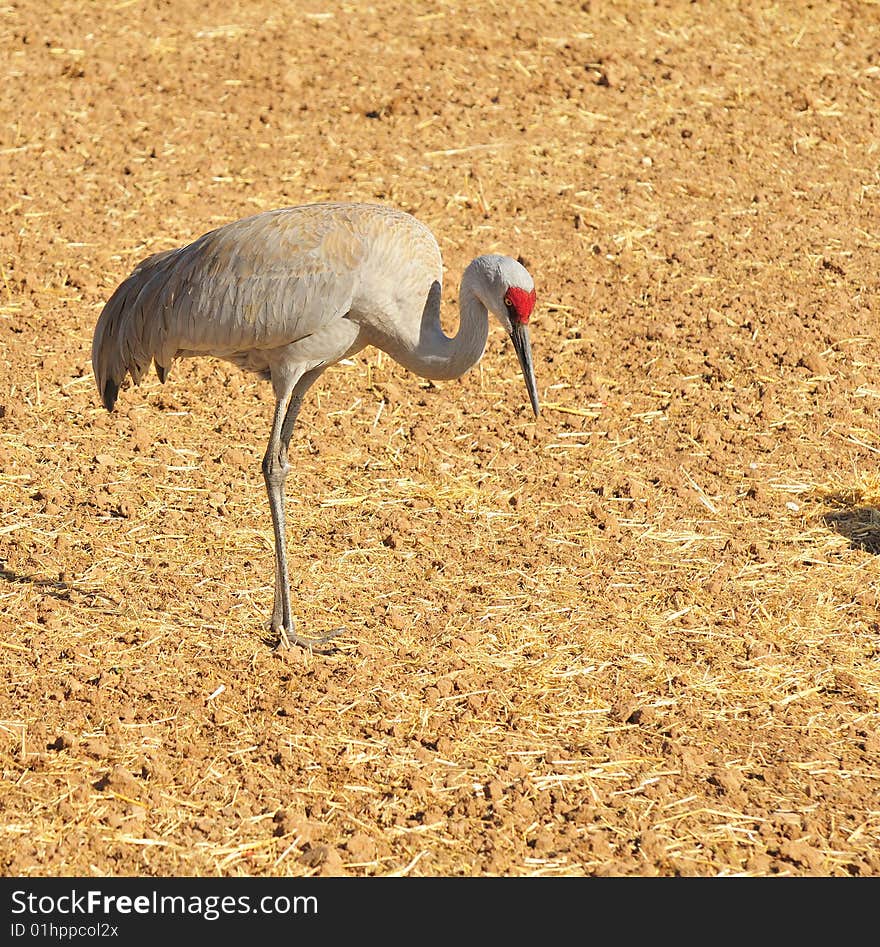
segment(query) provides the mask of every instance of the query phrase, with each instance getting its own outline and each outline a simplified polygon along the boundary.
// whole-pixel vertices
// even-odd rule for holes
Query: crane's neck
[[[435,380],[446,380],[461,377],[477,363],[484,353],[488,337],[488,309],[477,293],[478,274],[473,262],[466,270],[462,278],[459,295],[459,326],[456,334],[450,338],[443,331],[440,320],[440,308],[441,296],[439,283],[434,285],[428,296],[422,317],[419,345],[409,353],[414,363],[406,366],[423,377]]]

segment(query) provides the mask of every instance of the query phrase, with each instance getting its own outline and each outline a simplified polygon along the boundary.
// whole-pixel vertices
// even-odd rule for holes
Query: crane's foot
[[[280,636],[273,651],[291,650],[295,645],[317,654],[331,654],[338,650],[336,644],[327,644],[345,631],[344,627],[337,628],[317,638],[312,639],[303,637],[291,631],[287,631],[283,626],[276,628],[273,621],[273,630]]]

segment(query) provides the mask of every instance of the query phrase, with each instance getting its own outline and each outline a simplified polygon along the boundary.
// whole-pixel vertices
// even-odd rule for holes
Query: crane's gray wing
[[[267,212],[220,228],[179,249],[159,253],[142,261],[107,301],[96,326],[92,350],[93,369],[104,404],[110,409],[128,373],[137,384],[154,360],[161,379],[177,355],[208,354],[245,362],[253,351],[267,351],[299,341],[347,314],[358,282],[359,267],[366,254],[365,240],[354,228],[339,225],[330,205]]]

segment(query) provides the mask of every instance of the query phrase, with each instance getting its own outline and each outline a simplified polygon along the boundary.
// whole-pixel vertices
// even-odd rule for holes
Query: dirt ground
[[[0,870],[5,876],[610,875],[880,876],[880,363],[875,352],[880,302],[880,7],[876,3],[502,2],[197,2],[27,3],[0,5],[0,508],[0,755],[2,762]],[[260,468],[272,411],[271,386],[222,362],[195,358],[122,393],[113,415],[101,408],[89,362],[92,332],[103,303],[140,258],[262,209],[328,199],[389,203],[412,212],[435,230],[447,269],[443,324],[455,329],[460,272],[475,254],[498,251],[523,258],[538,286],[531,333],[543,413],[534,421],[512,348],[494,323],[482,363],[459,381],[427,383],[372,349],[330,370],[308,397],[293,444],[288,509],[294,608],[304,634],[345,625],[338,654],[274,653],[266,632],[273,582],[272,531]]]

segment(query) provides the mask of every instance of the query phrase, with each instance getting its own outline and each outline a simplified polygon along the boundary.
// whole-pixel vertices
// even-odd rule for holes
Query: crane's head
[[[529,335],[529,321],[536,302],[535,284],[532,277],[522,264],[508,256],[488,255],[477,258],[473,263],[479,271],[479,287],[475,291],[489,310],[495,315],[510,337],[517,355],[535,416],[540,412]]]

